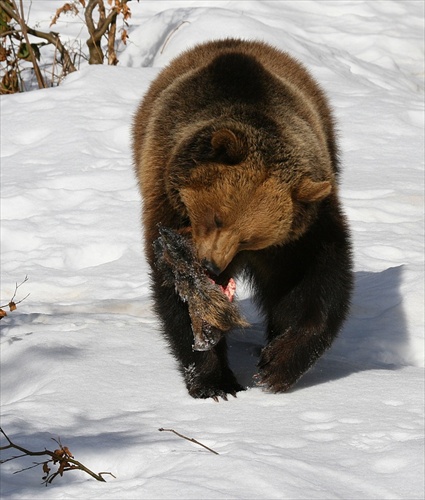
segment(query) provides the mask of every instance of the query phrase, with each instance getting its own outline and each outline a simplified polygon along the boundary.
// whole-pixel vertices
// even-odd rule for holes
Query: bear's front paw
[[[268,345],[262,351],[258,365],[259,371],[255,378],[257,384],[266,390],[275,393],[284,392],[290,389],[302,374],[304,370],[297,369],[296,360],[289,355],[287,347],[283,339],[277,338]]]
[[[196,386],[188,387],[189,394],[194,398],[199,398],[204,399],[211,398],[215,400],[213,401],[219,402],[220,398],[226,401],[228,400],[228,394],[229,394],[236,398],[237,396],[237,392],[245,390],[241,385],[236,384],[232,387],[221,388],[219,387],[210,385]]]
[[[200,399],[213,398],[217,403],[220,398],[227,401],[228,399],[227,395],[229,394],[236,398],[237,392],[245,390],[236,380],[233,374],[230,370],[226,373],[217,375],[213,374],[203,374],[197,371],[196,366],[191,366],[185,370],[185,376],[186,384],[189,394],[194,398],[202,398]]]

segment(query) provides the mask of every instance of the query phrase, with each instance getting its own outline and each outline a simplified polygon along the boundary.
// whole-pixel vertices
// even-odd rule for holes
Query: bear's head
[[[307,229],[317,213],[317,204],[331,194],[333,187],[331,180],[318,180],[297,169],[267,164],[255,144],[240,131],[224,128],[211,132],[208,139],[209,148],[205,148],[205,137],[197,135],[197,141],[191,143],[190,153],[192,164],[188,164],[186,154],[171,166],[172,175],[169,189],[190,221],[192,237],[198,257],[212,274],[218,275],[223,272],[238,252],[249,250],[261,250],[271,246],[282,245],[301,236]]]

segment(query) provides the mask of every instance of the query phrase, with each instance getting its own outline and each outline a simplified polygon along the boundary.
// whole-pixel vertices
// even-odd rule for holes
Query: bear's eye
[[[215,215],[214,218],[214,223],[216,228],[222,228],[223,226],[223,222],[221,218],[217,215]]]

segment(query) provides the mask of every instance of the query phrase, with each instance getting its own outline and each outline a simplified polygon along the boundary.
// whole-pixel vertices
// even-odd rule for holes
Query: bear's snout
[[[228,266],[238,251],[239,243],[239,239],[235,230],[226,230],[220,229],[206,233],[205,231],[201,231],[194,226],[193,229],[193,237],[198,259],[203,264],[205,268],[215,276],[219,276]]]
[[[210,260],[204,259],[203,259],[201,263],[211,276],[211,277],[215,277],[219,276],[223,269],[219,269],[221,268],[214,262]]]

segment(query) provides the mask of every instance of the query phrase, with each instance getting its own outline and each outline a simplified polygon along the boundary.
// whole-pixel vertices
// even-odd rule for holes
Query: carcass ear
[[[243,138],[237,135],[232,131],[228,129],[221,129],[214,132],[211,137],[211,145],[214,151],[214,158],[228,164],[236,164],[241,162],[247,155],[247,147]]]
[[[327,181],[316,182],[307,177],[303,177],[299,184],[297,186],[294,191],[294,196],[298,201],[305,202],[314,202],[321,201],[326,198],[330,194],[332,190],[332,186],[331,182]]]

